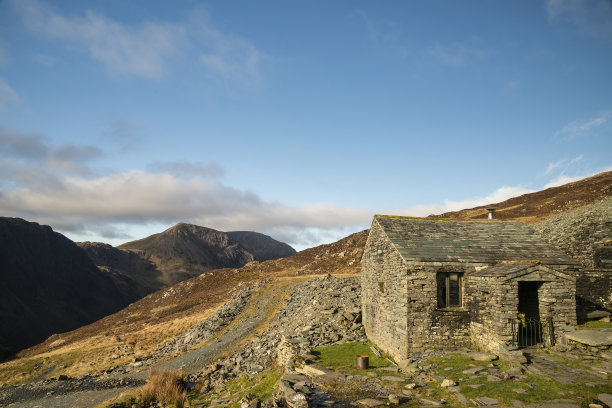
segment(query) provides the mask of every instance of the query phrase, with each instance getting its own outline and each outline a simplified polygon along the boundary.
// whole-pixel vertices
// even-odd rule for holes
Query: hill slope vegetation
[[[594,203],[612,195],[612,170],[568,184],[518,196],[499,203],[493,203],[469,209],[445,213],[438,215],[431,215],[430,218],[444,218],[465,220],[478,219],[486,219],[488,213],[487,208],[495,208],[495,218],[502,220],[512,220],[521,221],[528,224],[533,224],[555,215],[570,210],[577,209],[586,205]]]

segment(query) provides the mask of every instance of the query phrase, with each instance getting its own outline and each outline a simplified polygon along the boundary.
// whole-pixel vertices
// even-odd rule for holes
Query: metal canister
[[[359,369],[368,369],[369,361],[369,357],[366,355],[357,355],[356,358],[356,368]]]

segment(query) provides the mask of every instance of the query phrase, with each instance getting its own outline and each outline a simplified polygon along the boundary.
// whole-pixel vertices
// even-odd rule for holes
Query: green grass
[[[593,402],[597,394],[605,391],[607,386],[587,387],[585,383],[592,380],[582,380],[575,384],[565,385],[546,377],[528,373],[521,381],[506,380],[491,382],[487,380],[487,374],[483,373],[474,378],[467,378],[471,375],[462,374],[463,370],[474,367],[486,367],[488,362],[471,361],[470,357],[460,354],[450,354],[443,357],[434,357],[429,360],[430,363],[435,364],[437,373],[441,376],[457,380],[461,392],[468,400],[484,396],[495,398],[503,405],[512,406],[511,400],[519,400],[526,404],[557,399],[571,399],[582,406],[588,407],[588,404]],[[451,406],[460,405],[453,395],[445,390],[436,383],[430,383],[420,391],[436,399],[446,398]],[[564,363],[574,368],[588,369],[588,365],[578,362],[564,360]],[[501,362],[496,362],[503,371],[510,367]],[[522,394],[514,392],[518,387],[527,391]],[[471,388],[469,384],[483,384],[477,388]]]
[[[589,321],[582,325],[578,326],[581,329],[605,329],[612,328],[612,322],[594,321]]]
[[[468,376],[462,373],[464,370],[475,367],[485,367],[491,363],[487,362],[474,361],[466,355],[461,354],[449,354],[443,357],[433,357],[429,359],[429,363],[435,364],[437,373],[441,376],[457,381]]]
[[[390,362],[384,358],[378,357],[372,352],[369,345],[355,342],[328,346],[313,349],[312,353],[320,358],[316,364],[332,369],[354,374],[362,374],[366,371],[370,371],[376,368],[391,366]],[[359,355],[367,355],[369,358],[369,370],[356,370],[356,357]]]
[[[209,406],[213,399],[226,398],[230,401],[226,406],[230,408],[239,408],[241,404],[239,402],[241,398],[248,394],[252,394],[257,397],[260,401],[264,401],[270,398],[276,390],[276,386],[284,371],[283,367],[274,367],[276,368],[266,370],[253,377],[241,376],[226,382],[224,387],[219,387],[203,395],[199,395],[195,390],[188,394],[191,405],[200,405]]]

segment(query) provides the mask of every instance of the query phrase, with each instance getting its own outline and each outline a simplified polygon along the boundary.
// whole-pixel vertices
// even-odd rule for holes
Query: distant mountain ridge
[[[116,248],[104,243],[84,242],[76,244],[50,227],[16,218],[0,217],[0,358],[16,350],[41,342],[52,334],[73,330],[119,310],[153,292],[213,269],[239,267],[255,260],[274,259],[296,253],[292,248],[265,235],[254,232],[225,233],[208,228],[181,223],[161,233]]]
[[[250,231],[233,231],[226,233],[230,238],[241,245],[251,253],[256,261],[260,262],[291,256],[297,254],[296,250],[287,244],[276,240],[264,234]]]
[[[227,233],[209,228],[185,223],[179,223],[165,231],[145,238],[120,245],[118,249],[126,251],[132,251],[155,265],[161,273],[160,280],[167,286],[197,276],[206,271],[222,268],[236,268],[244,265],[252,261],[261,261],[289,256],[295,254],[295,250],[288,245],[275,240],[263,234],[248,231],[232,232]]]

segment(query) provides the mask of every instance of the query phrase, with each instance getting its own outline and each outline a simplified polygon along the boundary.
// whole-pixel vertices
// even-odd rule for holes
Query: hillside
[[[518,196],[499,203],[493,203],[469,209],[428,216],[431,218],[444,218],[466,220],[487,218],[487,208],[495,208],[495,218],[502,220],[512,220],[521,221],[528,224],[534,224],[554,215],[570,210],[576,209],[586,205],[594,203],[612,195],[612,170],[568,184]]]
[[[19,353],[18,360],[0,365],[0,382],[24,382],[41,374],[49,365],[57,367],[67,366],[53,372],[55,376],[64,373],[68,375],[82,375],[88,372],[102,370],[137,357],[146,357],[162,342],[179,334],[201,321],[229,299],[234,293],[250,284],[266,279],[282,279],[319,274],[357,274],[360,270],[359,264],[367,236],[367,231],[361,231],[334,243],[304,250],[291,257],[261,262],[252,262],[240,268],[217,269],[151,294],[120,311],[88,325],[69,332],[56,335],[42,343]],[[29,361],[42,361],[41,354],[46,356],[45,365],[21,375],[23,364],[29,365]],[[118,360],[107,357],[117,353],[124,357]],[[79,358],[74,358],[77,351]]]
[[[588,268],[612,268],[612,197],[608,197],[596,203],[585,206],[575,210],[569,211],[556,215],[534,225],[535,230],[549,242],[555,245],[571,256],[581,261],[582,265]]]
[[[337,297],[342,293],[358,298],[358,279],[351,285],[340,283],[337,289],[332,278],[306,283],[305,278],[316,275],[356,276],[360,271],[360,262],[368,232],[367,230],[349,236],[337,242],[305,250],[288,257],[261,262],[252,261],[238,267],[209,270],[197,276],[151,294],[120,311],[74,331],[55,335],[43,343],[20,352],[17,359],[0,365],[0,384],[19,384],[43,377],[67,375],[79,383],[85,374],[96,373],[101,378],[129,373],[134,378],[144,378],[147,364],[154,364],[159,358],[171,365],[177,356],[204,339],[211,339],[201,350],[204,354],[209,347],[224,355],[229,364],[218,371],[221,382],[228,371],[260,366],[270,352],[276,352],[281,331],[293,330],[299,344],[307,341],[315,345],[346,334],[346,328],[359,329],[346,316],[356,317],[357,303],[347,313],[333,311],[349,304]],[[239,244],[227,234],[199,227],[180,224],[165,232],[133,243],[135,253],[158,253],[157,257],[166,256],[167,262],[180,256],[191,262],[204,260],[195,249],[201,240],[218,241],[222,247]],[[571,192],[562,186],[554,196],[548,191],[546,201],[540,193],[522,196],[524,211],[518,213],[524,219],[541,219],[555,214],[558,209],[573,206]],[[588,210],[587,204],[593,204],[604,223],[596,224],[606,226],[610,200],[598,200],[602,191],[609,191],[609,185],[602,185],[598,176],[574,183],[580,191],[592,193],[578,194],[583,212]],[[256,316],[259,327],[245,330],[240,338],[234,338],[232,349],[223,350],[216,333],[234,333],[232,329],[253,323]],[[550,223],[567,226],[562,231],[569,237],[581,223],[582,215],[563,218],[565,212]],[[99,258],[111,267],[114,261],[98,244],[91,244]],[[189,364],[202,364],[202,360],[194,359]],[[235,303],[241,307],[233,311]],[[356,331],[351,336],[358,337]],[[585,217],[592,218],[589,212]]]
[[[161,273],[154,264],[144,259],[137,254],[133,252],[116,248],[104,243],[90,242],[81,242],[77,244],[89,257],[98,268],[111,276],[121,291],[127,295],[139,299],[150,293],[165,287],[164,283],[160,281]]]
[[[49,227],[19,219],[1,217],[0,222],[0,312],[0,337],[20,347],[36,344],[54,333],[67,331],[89,323],[122,308],[135,299],[121,292],[111,277],[96,268],[83,250],[61,234],[55,232]]]
[[[132,251],[148,261],[154,264],[161,273],[158,279],[167,286],[199,275],[210,270],[222,268],[236,268],[255,260],[275,259],[290,253],[292,248],[288,246],[262,234],[247,232],[227,233],[204,227],[184,223],[180,223],[165,231],[140,240],[130,242],[120,245],[118,249]]]

